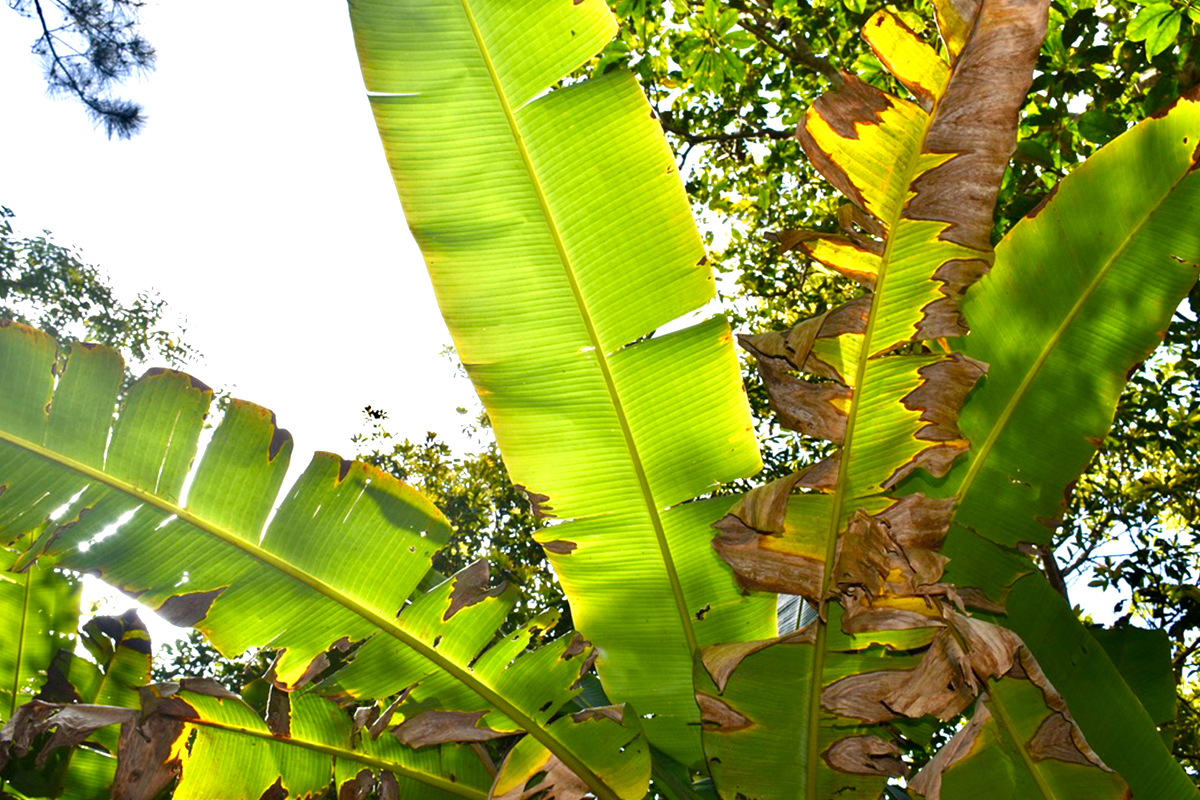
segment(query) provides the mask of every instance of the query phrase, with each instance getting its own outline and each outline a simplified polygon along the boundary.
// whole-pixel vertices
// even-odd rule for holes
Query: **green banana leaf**
[[[910,792],[927,800],[985,797],[1027,797],[1065,799],[1076,798],[1128,800],[1130,791],[1120,776],[1104,767],[1086,743],[1074,737],[1060,697],[1032,681],[1008,679],[990,683],[969,721],[942,748],[936,757],[909,785]],[[1013,769],[1014,764],[1021,764],[1024,769]]]
[[[122,359],[108,348],[76,345],[60,355],[47,335],[18,324],[0,324],[0,373],[7,379],[0,401],[0,530],[9,541],[40,530],[34,546],[14,565],[21,571],[47,555],[60,567],[94,574],[138,598],[175,624],[196,626],[227,656],[265,645],[280,650],[273,680],[290,690],[327,668],[326,650],[347,643],[391,639],[397,644],[364,647],[364,663],[391,657],[391,691],[443,679],[466,687],[468,704],[441,710],[496,714],[501,723],[531,734],[600,798],[617,798],[606,777],[616,775],[627,787],[630,770],[649,778],[649,756],[628,744],[641,733],[629,732],[618,748],[584,747],[550,731],[551,717],[578,691],[572,687],[590,666],[589,645],[578,637],[564,637],[527,656],[484,661],[484,647],[512,604],[511,592],[489,587],[486,567],[470,567],[409,604],[409,598],[430,569],[431,554],[449,538],[449,523],[431,504],[406,485],[364,464],[318,453],[266,525],[289,460],[292,439],[266,410],[240,400],[231,401],[196,467],[191,469],[212,391],[186,374],[154,369],[134,383],[112,425]],[[448,740],[462,732],[444,725],[439,732]],[[66,511],[47,524],[47,513],[66,506]],[[179,498],[191,471],[186,503]]]
[[[955,523],[942,552],[951,559],[945,576],[968,602],[1008,614],[996,620],[1020,633],[1047,674],[1069,700],[1084,733],[1098,754],[1127,778],[1136,796],[1195,797],[1195,789],[1165,747],[1156,746],[1155,723],[1137,702],[1104,703],[1101,715],[1062,681],[1076,682],[1079,659],[1092,665],[1091,674],[1113,678],[1100,693],[1132,697],[1096,643],[1065,648],[1063,642],[1089,642],[1090,634],[1036,575],[1030,562],[1013,556],[1019,542],[1044,545],[1061,518],[1070,489],[1108,430],[1127,374],[1153,351],[1200,270],[1200,229],[1194,217],[1200,198],[1197,145],[1200,140],[1200,99],[1183,99],[1165,114],[1143,122],[1102,149],[1062,181],[1046,205],[1016,226],[998,246],[994,270],[967,293],[963,309],[974,330],[957,345],[968,355],[989,362],[989,374],[965,405],[959,423],[974,445],[965,462],[941,487],[925,486],[930,493],[959,497]],[[1056,608],[1057,636],[1042,634],[1048,612],[1039,604],[1015,609],[1006,597],[1018,580],[1032,587]]]
[[[1014,227],[997,248],[995,268],[967,294],[963,308],[973,332],[957,345],[966,354],[989,363],[989,375],[964,408],[959,424],[973,444],[965,466],[947,484],[946,493],[960,497],[956,522],[1003,546],[1047,543],[1065,508],[1067,487],[1081,473],[1107,432],[1129,370],[1147,358],[1161,340],[1173,313],[1200,273],[1200,229],[1195,216],[1200,203],[1200,154],[1200,99],[1183,99],[1166,114],[1141,123],[1106,146],[1062,181],[1047,204]]]
[[[38,693],[41,688],[52,658],[59,649],[71,645],[71,637],[78,625],[79,616],[80,588],[77,582],[53,571],[53,566],[48,563],[21,574],[11,574],[8,569],[20,554],[16,551],[0,548],[0,624],[5,632],[4,646],[0,648],[0,723],[9,719],[19,706]]]
[[[770,635],[774,625],[774,598],[743,593],[707,547],[710,526],[732,502],[687,503],[718,484],[755,473],[761,464],[727,323],[720,317],[652,339],[655,330],[695,310],[714,296],[714,283],[673,159],[658,123],[632,76],[622,71],[547,92],[551,85],[604,47],[616,28],[604,0],[364,0],[351,4],[351,17],[372,108],[409,225],[424,254],[442,311],[460,357],[486,407],[513,480],[526,488],[540,514],[572,521],[548,528],[541,540],[570,601],[574,624],[598,648],[597,668],[609,697],[653,713],[643,722],[653,745],[689,766],[702,761],[690,666],[698,646]]]
[[[150,640],[146,629],[133,611],[119,617],[102,616],[94,618],[84,625],[77,641],[88,657],[77,654],[74,642],[63,642],[45,671],[45,681],[37,695],[39,702],[137,707],[138,688],[150,682],[151,669]],[[86,746],[64,749],[44,758],[37,754],[14,759],[0,770],[0,777],[28,797],[65,797],[74,800],[106,800],[110,795],[115,776],[118,739],[116,728],[103,727],[86,737]],[[13,740],[7,728],[0,736],[0,750]],[[0,753],[0,762],[8,761],[11,754]]]
[[[1093,636],[1080,624],[1071,607],[1039,574],[1019,579],[1008,599],[1006,617],[998,620],[1015,631],[1037,657],[1049,680],[1057,687],[1088,742],[1100,757],[1127,780],[1134,796],[1193,800],[1200,795],[1194,783],[1171,754],[1156,729],[1156,723]]]
[[[984,1],[964,23],[961,43],[943,18],[943,35],[955,60],[949,65],[889,11],[870,18],[863,33],[880,58],[913,93],[915,102],[891,97],[850,76],[810,110],[798,134],[811,160],[854,205],[846,237],[787,231],[781,240],[872,289],[869,295],[788,331],[746,338],[783,424],[841,446],[829,460],[751,493],[721,524],[716,546],[747,587],[802,595],[822,611],[822,619],[795,633],[764,642],[706,648],[696,668],[710,768],[722,797],[878,797],[887,779],[905,774],[897,741],[909,717],[953,719],[987,690],[986,709],[1031,726],[1054,725],[1058,736],[1076,730],[1050,703],[1013,710],[1015,691],[988,689],[988,679],[1025,680],[1028,652],[1010,631],[955,611],[956,590],[942,579],[946,558],[938,552],[951,523],[952,501],[908,488],[919,469],[929,483],[944,480],[968,445],[957,424],[959,406],[987,365],[956,353],[941,356],[911,344],[966,333],[956,303],[965,289],[991,266],[990,231],[995,194],[1015,138],[1016,122],[1045,26],[1046,6]],[[999,761],[1033,783],[1032,759],[1073,757],[1066,749],[1043,753],[1017,735]],[[1125,786],[1095,759],[1082,768],[1119,797]],[[772,770],[755,767],[760,753],[771,753]],[[958,13],[950,4],[940,4],[941,16]]]
[[[397,797],[443,800],[447,798],[485,799],[493,776],[477,752],[467,746],[446,744],[415,751],[399,743],[388,730],[357,729],[350,717],[333,703],[308,692],[290,697],[276,693],[282,702],[274,703],[266,721],[238,696],[186,680],[180,686],[160,685],[152,688],[142,713],[163,715],[181,723],[176,741],[182,776],[173,796],[181,800],[219,796],[260,798],[276,785],[290,797],[303,797],[318,793],[333,783],[342,797],[348,783],[366,792],[376,787]]]
[[[1140,628],[1129,625],[1110,628],[1089,627],[1088,631],[1099,644],[1152,720],[1169,750],[1173,745],[1175,733],[1172,723],[1176,722],[1178,701],[1173,664],[1171,641],[1166,631]]]

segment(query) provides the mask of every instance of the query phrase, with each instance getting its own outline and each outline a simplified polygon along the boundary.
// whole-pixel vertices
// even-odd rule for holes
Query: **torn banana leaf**
[[[1002,545],[1046,544],[1065,510],[1067,489],[1083,470],[1108,431],[1129,371],[1149,356],[1162,339],[1174,312],[1200,274],[1200,167],[1200,97],[1181,100],[1164,115],[1146,120],[1110,143],[1064,178],[1046,204],[1016,225],[997,247],[996,266],[965,298],[964,311],[974,331],[957,344],[966,355],[989,363],[988,377],[962,410],[960,426],[973,443],[964,468],[949,480],[945,491],[960,497],[956,522]]]
[[[942,552],[951,558],[945,577],[969,604],[995,611],[1004,610],[1009,589],[1020,579],[1031,585],[1041,582],[1029,560],[1015,554],[1019,543],[1046,544],[1060,520],[1071,488],[1109,429],[1128,372],[1152,353],[1200,270],[1200,231],[1194,210],[1200,206],[1200,98],[1183,99],[1162,116],[1146,120],[1112,142],[1062,180],[1045,206],[1017,225],[997,247],[996,267],[966,295],[963,306],[973,332],[957,344],[968,355],[989,362],[988,376],[965,404],[959,424],[974,446],[943,486],[923,485],[927,492],[959,497],[954,526]],[[1040,636],[1027,642],[1046,672],[1077,709],[1078,722],[1101,757],[1125,776],[1137,796],[1192,797],[1194,789],[1167,750],[1154,745],[1156,730],[1136,703],[1103,703],[1105,712],[1093,721],[1091,701],[1075,700],[1061,680],[1074,680],[1078,653]],[[1026,620],[1011,608],[1000,621],[1021,633],[1041,627],[1044,611],[1032,606]],[[1085,642],[1091,637],[1072,614],[1060,614],[1062,639]],[[1115,678],[1112,684],[1095,686],[1100,696],[1129,695],[1110,663],[1091,672]],[[1099,664],[1108,659],[1092,641],[1087,661]]]
[[[78,625],[80,589],[76,581],[55,572],[49,562],[20,574],[10,573],[9,568],[19,555],[16,551],[0,548],[0,624],[6,632],[0,652],[0,723],[11,718],[17,707],[37,694],[42,687],[53,656],[61,648],[73,647],[72,635]]]
[[[868,611],[830,602],[826,607],[827,620],[773,640],[706,648],[697,666],[696,685],[705,725],[703,735],[710,768],[722,796],[783,800],[797,796],[816,798],[833,796],[874,800],[888,779],[906,774],[897,740],[907,720],[931,717],[948,721],[969,710],[989,681],[1022,679],[1037,666],[1017,636],[992,621],[966,616],[925,597],[877,597]],[[828,504],[828,495],[792,496],[785,530],[776,538],[784,564],[796,565],[803,558],[816,567],[815,547],[805,545],[804,520],[816,504]],[[1030,770],[1030,755],[1006,751],[1003,760],[1017,754],[1004,768],[1023,784],[1040,780]],[[1067,735],[1087,744],[1064,704],[1058,703],[1059,725]],[[1124,786],[1098,758],[1089,762],[1100,785]],[[998,716],[1023,712],[1007,708],[1013,696],[995,691],[989,700]],[[904,557],[916,563],[928,555],[909,548]],[[769,761],[775,768],[764,771],[758,758]],[[911,512],[917,495],[905,498]],[[1046,693],[1054,693],[1048,681],[1042,680]]]
[[[41,704],[38,714],[28,716],[24,729],[8,729],[14,739],[32,742],[39,759],[51,759],[84,735],[89,741],[105,736],[116,741],[120,725],[120,762],[115,779],[111,768],[101,796],[107,797],[112,786],[116,797],[152,797],[163,783],[179,777],[172,796],[184,800],[218,797],[241,798],[315,797],[333,784],[341,797],[367,797],[352,790],[380,791],[380,797],[407,798],[485,800],[494,770],[484,756],[467,746],[447,745],[414,750],[399,743],[388,725],[364,725],[333,703],[308,692],[291,696],[275,691],[266,719],[234,694],[209,680],[185,679],[181,682],[146,686],[130,706]],[[85,752],[74,747],[66,753]]]
[[[493,776],[477,752],[464,745],[444,745],[415,750],[400,744],[390,730],[358,728],[346,712],[327,700],[306,692],[290,696],[277,692],[266,721],[237,696],[185,680],[181,687],[160,684],[149,692],[143,713],[161,715],[182,723],[172,749],[180,761],[181,777],[174,796],[180,800],[218,796],[254,798],[266,796],[304,797],[314,795],[334,784],[339,796],[364,797],[375,788],[384,796],[441,800],[452,798],[485,800]],[[359,796],[350,790],[367,790]],[[194,735],[190,747],[182,747]]]
[[[360,60],[378,127],[409,225],[422,250],[459,356],[486,407],[509,470],[542,515],[577,521],[549,528],[542,541],[571,603],[574,624],[598,648],[598,672],[610,698],[656,714],[644,724],[654,745],[690,766],[701,762],[701,749],[691,681],[692,654],[703,644],[770,635],[774,628],[774,598],[744,595],[706,546],[710,526],[729,506],[684,504],[719,484],[755,473],[761,464],[727,322],[718,318],[651,339],[653,331],[695,310],[715,296],[714,281],[671,153],[658,122],[632,76],[625,71],[547,91],[557,80],[604,48],[616,26],[604,0],[361,0],[350,8]]]
[[[94,618],[84,625],[78,641],[87,657],[76,652],[75,642],[65,642],[51,660],[36,700],[47,703],[72,703],[137,708],[139,687],[151,682],[151,648],[147,630],[132,610],[120,617],[103,616]],[[117,766],[118,734],[116,727],[106,726],[89,733],[79,746],[33,755],[10,751],[0,755],[0,762],[13,758],[0,772],[0,777],[25,794],[38,797],[66,797],[75,800],[108,800]],[[6,748],[9,732],[0,735],[0,749]]]
[[[990,268],[992,211],[1046,24],[1047,3],[987,0],[972,7],[963,41],[949,64],[890,12],[881,11],[869,20],[863,33],[879,57],[914,94],[915,102],[888,95],[850,75],[813,105],[797,134],[812,162],[854,205],[844,237],[791,231],[780,239],[869,288],[869,294],[784,332],[745,337],[782,424],[841,446],[828,460],[750,493],[719,523],[715,546],[746,588],[801,595],[821,611],[821,618],[796,634],[747,645],[706,648],[700,662],[713,684],[697,698],[705,710],[704,745],[722,797],[875,798],[904,767],[888,723],[902,717],[952,719],[969,707],[988,680],[1008,673],[1019,642],[1003,629],[957,613],[953,588],[941,581],[946,559],[939,551],[950,524],[953,501],[904,490],[901,482],[919,471],[944,479],[969,444],[957,425],[958,410],[987,365],[957,353],[929,353],[912,344],[966,332],[957,303],[967,286]],[[759,747],[786,754],[787,771],[752,769],[746,758]],[[799,698],[794,707],[780,707],[778,697]]]
[[[1031,679],[1008,679],[990,682],[986,693],[981,696],[970,719],[909,784],[910,793],[925,800],[986,797],[1067,800],[1086,797],[1090,800],[1128,800],[1132,796],[1126,783],[1095,755],[1065,712],[1061,697],[1045,685],[1043,677]],[[1013,764],[1023,765],[1025,769],[1013,769]]]
[[[917,657],[901,658],[863,652],[827,654],[819,667],[826,676],[819,683],[813,673],[818,666],[814,644],[815,625],[772,641],[707,648],[696,666],[697,699],[702,710],[706,751],[714,781],[722,797],[753,797],[762,800],[791,800],[797,797],[878,798],[889,778],[905,774],[898,747],[883,730],[848,719],[837,719],[821,710],[819,694],[823,683],[863,671],[916,666]],[[814,713],[821,718],[818,725],[810,724]]]
[[[543,743],[603,799],[616,798],[601,773],[621,771],[636,754],[583,749],[576,753],[547,730],[550,717],[576,692],[572,687],[587,666],[589,645],[571,637],[524,669],[525,658],[471,669],[495,629],[478,630],[475,623],[502,620],[512,601],[511,593],[489,588],[486,567],[468,568],[402,610],[430,568],[430,557],[450,536],[446,518],[414,490],[366,464],[318,453],[266,525],[289,461],[292,439],[267,410],[243,401],[231,401],[195,469],[191,470],[212,392],[188,374],[153,369],[132,386],[113,425],[121,360],[111,349],[74,345],[60,358],[47,335],[18,324],[0,325],[0,375],[6,376],[0,409],[0,530],[8,540],[41,531],[30,551],[14,567],[21,571],[45,555],[64,568],[97,574],[176,624],[195,626],[226,656],[263,646],[279,649],[274,678],[280,687],[293,688],[328,668],[327,649],[365,640],[392,639],[397,645],[373,647],[364,656],[375,660],[396,652],[394,690],[442,679],[463,685],[469,705],[445,710],[496,712]],[[48,525],[47,513],[65,506],[66,510]],[[191,472],[186,503],[179,495]]]
[[[1200,792],[1160,737],[1155,721],[1094,637],[1080,624],[1072,608],[1041,575],[1031,575],[1018,581],[1008,598],[1007,615],[996,619],[1016,632],[1036,656],[1050,682],[1058,689],[1090,745],[1104,762],[1126,779],[1135,797],[1152,797],[1167,800],[1197,800]]]

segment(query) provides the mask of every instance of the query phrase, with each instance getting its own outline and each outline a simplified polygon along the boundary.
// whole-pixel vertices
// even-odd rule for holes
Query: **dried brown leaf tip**
[[[1046,679],[1027,649],[1019,647],[1011,670],[1000,680],[991,682],[986,692],[981,695],[971,718],[910,783],[911,790],[927,800],[942,800],[942,779],[946,773],[960,767],[965,768],[989,740],[1005,741],[1025,751],[1023,762],[1032,770],[1051,775],[1071,764],[1070,782],[1074,787],[1085,787],[1090,800],[1127,800],[1132,796],[1128,785],[1099,758],[1087,743],[1058,694]],[[996,718],[1001,702],[1003,710],[1003,723]],[[1003,791],[1004,787],[996,786],[994,790]]]
[[[832,576],[836,596],[844,606],[843,628],[850,633],[923,627],[938,624],[939,608],[928,600],[934,596],[953,596],[953,590],[940,582],[947,558],[938,552],[949,526],[953,505],[953,499],[931,499],[919,494],[904,496],[880,513],[872,515],[861,510],[855,513],[838,542]],[[907,598],[925,598],[921,603],[879,602]]]
[[[41,768],[56,749],[74,747],[86,741],[95,731],[110,725],[121,725],[118,748],[120,755],[112,785],[112,797],[118,800],[151,800],[179,774],[179,756],[175,746],[184,728],[184,722],[170,717],[153,715],[141,716],[137,710],[110,706],[77,704],[60,705],[34,700],[19,707],[0,732],[0,769],[10,760],[24,758],[37,749],[34,765]]]
[[[752,336],[739,336],[739,343],[755,356],[760,365],[767,364],[771,369],[771,375],[781,375],[793,370],[834,380],[849,385],[852,377],[845,368],[846,357],[836,358],[834,348],[835,340],[847,335],[859,336],[865,333],[870,306],[870,297],[860,297],[819,316],[805,320],[786,332],[774,332]]]
[[[443,616],[443,621],[447,621],[464,608],[479,603],[490,597],[497,597],[504,593],[508,585],[504,584],[489,588],[490,572],[488,563],[481,559],[456,573],[447,609]]]
[[[542,800],[580,800],[591,795],[591,789],[572,771],[555,756],[549,755],[536,771],[536,778],[524,785],[519,785],[498,795],[493,788],[490,800],[527,800],[536,796]]]
[[[413,748],[420,748],[447,742],[481,742],[503,737],[510,734],[478,726],[479,721],[485,716],[486,712],[465,712],[425,711],[406,720],[392,732],[401,743]]]
[[[552,519],[557,517],[553,512],[553,506],[549,505],[550,497],[545,494],[536,492],[529,489],[523,485],[517,484],[513,486],[524,493],[527,499],[530,504],[531,510],[535,517],[539,519]]]
[[[893,743],[874,736],[866,735],[857,735],[836,740],[821,756],[833,769],[850,774],[875,775],[898,777],[907,773],[907,767],[901,759],[899,748]]]
[[[846,429],[851,390],[842,384],[834,382],[814,383],[797,378],[776,359],[763,359],[758,361],[758,368],[772,408],[782,426],[805,435],[839,444],[843,441]]]
[[[95,731],[106,726],[136,720],[137,711],[105,706],[79,705],[63,705],[34,700],[19,707],[0,731],[0,769],[11,760],[23,758],[30,754],[39,742],[43,742],[36,756],[35,765],[42,768],[54,750],[63,747],[72,747],[84,741]]]
[[[733,673],[745,658],[777,644],[812,645],[815,640],[815,631],[811,625],[800,630],[772,639],[749,642],[720,644],[706,647],[701,651],[701,663],[719,691],[723,693]]]
[[[987,365],[957,353],[937,359],[919,368],[918,372],[922,379],[921,385],[903,398],[903,405],[911,411],[920,412],[919,422],[923,423],[913,437],[918,441],[932,443],[921,449],[910,459],[898,467],[881,485],[886,490],[895,486],[917,468],[922,468],[935,477],[944,477],[956,459],[969,449],[970,443],[964,438],[958,427],[958,414],[967,396],[987,370]]]
[[[338,800],[367,800],[370,796],[375,784],[374,774],[368,769],[362,769],[353,777],[343,782],[338,789]]]
[[[843,83],[838,90],[824,94],[817,100],[796,132],[796,136],[808,158],[821,174],[844,195],[862,209],[869,209],[870,202],[864,193],[870,189],[862,177],[849,172],[841,153],[828,147],[818,130],[829,130],[844,140],[858,140],[861,136],[860,128],[881,126],[886,113],[897,101],[851,74],[842,72]]]
[[[754,723],[749,719],[720,699],[703,693],[696,693],[696,699],[700,712],[702,726],[707,730],[728,734],[753,727]]]
[[[822,553],[805,541],[785,535],[785,517],[792,490],[804,478],[804,473],[797,473],[750,491],[728,514],[713,526],[720,533],[713,541],[713,548],[733,571],[737,581],[744,589],[816,596],[822,583],[825,567]]]
[[[915,194],[904,210],[909,219],[936,220],[949,224],[940,238],[983,252],[989,252],[993,209],[1003,174],[1015,144],[1019,112],[1031,84],[1033,70],[1046,30],[1049,3],[1042,0],[987,0],[960,4],[950,1],[938,3],[940,23],[944,19],[954,27],[966,22],[969,30],[925,138],[923,152],[956,155],[919,176],[911,187]],[[972,15],[958,18],[959,11]]]

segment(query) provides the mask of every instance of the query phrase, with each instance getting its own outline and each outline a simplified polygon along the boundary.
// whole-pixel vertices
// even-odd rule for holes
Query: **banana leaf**
[[[649,780],[649,756],[629,745],[641,732],[624,725],[625,739],[614,749],[569,744],[549,729],[552,716],[578,691],[572,687],[590,666],[590,646],[578,636],[564,637],[527,656],[486,661],[484,649],[512,604],[511,590],[489,586],[486,565],[470,567],[409,603],[430,568],[430,555],[448,539],[449,523],[425,498],[379,470],[329,454],[317,454],[267,524],[289,460],[292,439],[265,409],[243,401],[231,401],[195,469],[191,470],[211,395],[207,386],[183,373],[153,369],[133,384],[113,423],[121,358],[108,348],[75,345],[60,355],[47,335],[17,324],[0,324],[0,371],[7,379],[0,407],[0,531],[10,541],[39,531],[35,544],[13,566],[19,571],[48,556],[60,567],[95,574],[139,599],[175,624],[196,626],[226,656],[264,645],[279,650],[273,678],[282,689],[294,689],[328,668],[327,650],[365,641],[363,661],[391,660],[391,692],[443,679],[466,687],[466,703],[441,710],[493,714],[501,727],[530,733],[600,798],[617,797],[602,773],[617,774],[627,787],[630,770]]]
[[[959,423],[974,445],[960,468],[941,486],[923,486],[928,492],[959,498],[954,525],[942,552],[951,559],[945,574],[968,602],[1006,615],[995,619],[1021,634],[1048,675],[1067,698],[1088,741],[1108,764],[1127,777],[1136,796],[1195,797],[1194,786],[1158,739],[1156,724],[1124,685],[1101,647],[1024,559],[1014,556],[1019,544],[1046,545],[1063,514],[1071,488],[1110,427],[1127,374],[1151,354],[1200,271],[1200,229],[1194,221],[1200,203],[1200,98],[1184,98],[1162,115],[1145,121],[1111,142],[1060,182],[1045,206],[1021,221],[997,247],[995,268],[967,293],[963,307],[973,333],[957,344],[967,355],[989,362],[988,376],[965,404]],[[1101,695],[1126,699],[1097,705],[1077,690],[1080,664],[1088,664],[1086,684]],[[1008,603],[1008,593],[1018,582],[1044,599],[1040,604]],[[1056,635],[1044,628],[1054,618]]]
[[[996,738],[983,752],[1024,788],[1071,770],[1081,771],[1097,797],[1123,797],[1127,787],[1086,745],[1062,703],[1019,638],[992,622],[963,615],[941,549],[953,512],[953,497],[932,490],[964,468],[954,463],[969,447],[956,418],[964,398],[988,367],[984,360],[953,352],[943,341],[968,332],[958,302],[970,285],[993,267],[990,234],[995,193],[1015,140],[1016,123],[1046,23],[1046,5],[984,1],[973,5],[936,4],[949,64],[886,10],[869,19],[863,35],[915,99],[893,98],[847,74],[840,88],[817,101],[797,133],[810,159],[852,203],[844,236],[785,231],[780,240],[867,287],[872,293],[789,331],[746,338],[783,425],[841,446],[829,460],[752,493],[719,526],[718,550],[748,587],[802,595],[822,610],[822,620],[774,640],[706,649],[696,665],[698,698],[705,713],[705,748],[722,797],[878,797],[886,780],[906,773],[897,741],[914,719],[930,716],[947,721],[975,706],[975,725],[912,788],[938,798],[964,790],[962,753]],[[777,770],[754,769],[753,755],[772,753]],[[937,340],[946,355],[912,344]]]
[[[183,679],[180,683],[150,684],[118,704],[36,702],[10,732],[16,754],[49,765],[58,757],[69,757],[90,751],[67,747],[83,739],[120,741],[121,761],[111,758],[106,780],[87,795],[70,786],[65,797],[151,798],[170,781],[179,778],[171,796],[184,800],[217,797],[314,797],[333,785],[341,797],[363,797],[377,789],[382,797],[451,798],[485,800],[495,770],[485,754],[464,745],[442,745],[415,750],[401,744],[393,734],[397,724],[390,716],[381,719],[376,707],[359,707],[354,714],[310,692],[293,696],[274,690],[266,717],[237,695],[207,679]]]
[[[0,723],[9,719],[20,705],[37,694],[42,687],[53,656],[60,648],[69,647],[79,619],[80,587],[76,581],[55,572],[49,563],[21,574],[11,574],[8,569],[20,554],[16,551],[0,548],[0,623],[5,631],[4,646],[0,648]]]
[[[760,462],[727,322],[719,317],[661,336],[654,331],[701,307],[714,296],[714,283],[673,159],[658,123],[632,76],[621,71],[551,90],[551,85],[603,48],[616,29],[604,0],[433,0],[367,0],[351,4],[351,17],[369,97],[409,226],[422,250],[459,356],[488,412],[508,469],[544,516],[562,519],[540,538],[570,601],[575,626],[597,646],[599,676],[612,700],[654,712],[643,722],[653,745],[685,764],[699,765],[701,752],[691,675],[693,652],[705,644],[770,635],[774,632],[774,598],[744,593],[707,547],[710,526],[733,502],[687,503],[718,485],[757,472]]]

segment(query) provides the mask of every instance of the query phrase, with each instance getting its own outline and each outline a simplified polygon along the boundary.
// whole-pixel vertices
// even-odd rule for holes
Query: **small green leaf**
[[[1183,16],[1181,10],[1172,10],[1163,20],[1156,32],[1146,39],[1147,58],[1152,58],[1172,45],[1178,36]]]
[[[1120,119],[1104,111],[1088,111],[1081,115],[1078,123],[1080,135],[1089,141],[1101,145],[1106,144],[1126,130],[1125,123]]]
[[[1163,23],[1163,19],[1172,13],[1173,8],[1169,4],[1155,3],[1144,8],[1130,23],[1127,29],[1127,37],[1133,41],[1139,41],[1146,40],[1157,32]]]
[[[1033,139],[1025,139],[1018,143],[1016,149],[1016,159],[1049,169],[1055,169],[1056,165],[1052,154],[1047,147]]]

